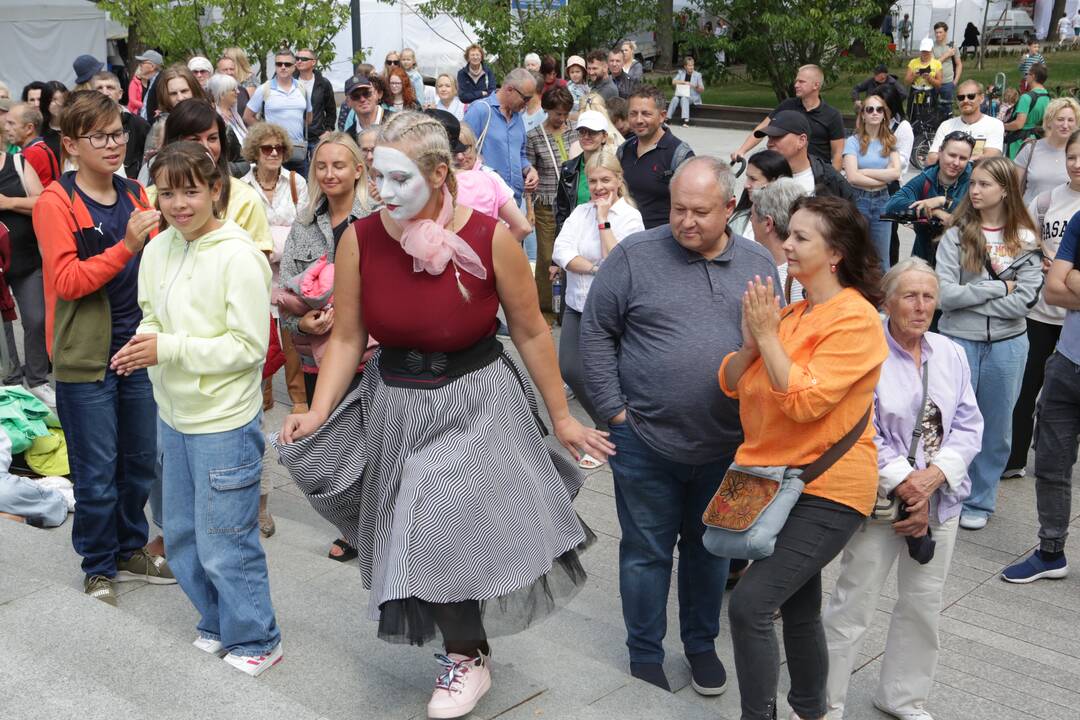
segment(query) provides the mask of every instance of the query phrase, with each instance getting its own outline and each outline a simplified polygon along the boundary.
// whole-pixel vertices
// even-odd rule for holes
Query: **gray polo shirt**
[[[737,402],[721,394],[717,373],[723,357],[741,346],[741,297],[753,276],[773,277],[775,287],[781,287],[772,255],[759,244],[733,234],[722,254],[710,261],[680,246],[666,224],[631,236],[619,243],[604,261],[591,286],[582,317],[580,347],[587,391],[599,415],[608,420],[626,408],[629,422],[640,437],[658,453],[675,462],[698,465],[729,457],[743,440]]]

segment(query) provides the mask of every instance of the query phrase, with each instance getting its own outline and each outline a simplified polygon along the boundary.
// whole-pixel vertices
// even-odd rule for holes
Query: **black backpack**
[[[1017,141],[1023,141],[1032,138],[1041,138],[1045,134],[1043,129],[1040,125],[1032,128],[1007,131],[1004,137],[1004,142],[1007,146]],[[1049,103],[1049,92],[1044,90],[1040,93],[1032,90],[1025,92],[1021,99],[1026,96],[1030,98],[1029,113],[1033,112],[1039,100],[1043,98],[1047,98]],[[1017,108],[1020,103],[1019,98],[1015,106],[1013,106],[1004,122],[1007,124],[1013,122],[1016,118],[1018,113]]]

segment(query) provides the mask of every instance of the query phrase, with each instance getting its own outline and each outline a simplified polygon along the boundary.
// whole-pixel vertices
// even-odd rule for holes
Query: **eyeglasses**
[[[297,58],[296,58],[298,62],[311,62],[315,61],[315,57],[301,56],[297,56]]]
[[[387,60],[385,64],[388,66],[398,66],[400,65],[400,61],[398,60]]]
[[[129,139],[129,134],[127,130],[123,130],[112,133],[95,133],[90,135],[78,136],[79,139],[87,139],[93,149],[103,149],[107,147],[110,140],[117,145],[125,145]]]
[[[455,152],[459,155],[464,154],[472,150],[475,146],[471,144],[463,144],[462,149]]]
[[[978,93],[969,93],[967,94],[958,94],[957,97],[958,101],[966,101],[964,100],[973,101],[978,97]]]
[[[534,95],[528,95],[524,94],[521,90],[516,87],[511,86],[511,89],[517,93],[521,98],[524,102],[528,103],[533,99]]]
[[[599,131],[584,127],[578,127],[577,130],[579,136],[587,137],[603,135],[605,134],[605,131]]]
[[[880,114],[884,115],[885,111],[885,106],[871,106],[867,105],[869,106],[864,106],[863,110],[864,114],[870,115],[871,114]]]
[[[282,144],[268,144],[259,146],[260,152],[265,156],[269,157],[275,154],[284,155],[286,147]]]
[[[372,95],[372,90],[369,88],[363,88],[359,89],[355,89],[350,93],[350,97],[354,99],[358,99],[367,98]]]
[[[976,142],[973,136],[966,132],[962,131],[954,131],[947,134],[942,141],[942,147],[946,143],[952,141],[961,141],[967,143],[974,149]]]
[[[294,67],[295,63],[291,62],[279,61],[275,62],[276,67],[284,67],[289,68]]]

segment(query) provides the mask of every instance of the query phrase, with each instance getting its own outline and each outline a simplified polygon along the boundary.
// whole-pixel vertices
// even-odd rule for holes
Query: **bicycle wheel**
[[[916,133],[910,159],[911,165],[919,170],[924,169],[932,138],[929,134],[920,131]]]

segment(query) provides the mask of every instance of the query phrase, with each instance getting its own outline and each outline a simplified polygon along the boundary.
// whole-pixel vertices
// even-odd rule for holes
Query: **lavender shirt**
[[[922,340],[921,361],[929,364],[928,397],[940,410],[942,422],[942,443],[932,463],[944,473],[947,482],[937,490],[930,503],[940,523],[960,514],[962,501],[970,494],[971,483],[967,473],[968,466],[981,448],[983,418],[978,408],[965,353],[961,347],[943,335],[927,331]],[[916,367],[913,357],[892,337],[886,318],[885,331],[889,353],[882,367],[880,379],[875,392],[875,441],[878,447],[879,491],[887,494],[897,487],[914,469],[906,459],[922,397],[922,367]],[[916,468],[927,467],[921,439],[915,454]]]

